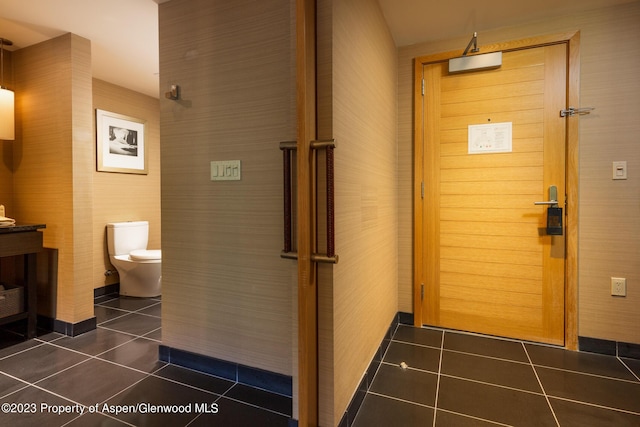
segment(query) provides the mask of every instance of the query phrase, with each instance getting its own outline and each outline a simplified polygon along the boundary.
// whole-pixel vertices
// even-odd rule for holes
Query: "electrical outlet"
[[[626,296],[626,278],[620,278],[612,277],[611,280],[611,295],[614,296]]]

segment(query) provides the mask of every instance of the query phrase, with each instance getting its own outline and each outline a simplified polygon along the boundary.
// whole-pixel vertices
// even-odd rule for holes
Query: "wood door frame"
[[[579,115],[574,117],[567,117],[566,130],[566,167],[567,223],[565,227],[566,248],[565,271],[565,348],[577,351],[578,343],[578,298],[578,208],[579,178],[578,161],[579,139]],[[424,175],[423,123],[422,80],[423,66],[431,63],[444,62],[461,55],[462,51],[452,51],[419,57],[414,60],[414,221],[413,227],[414,245],[414,325],[419,327],[423,326],[422,311],[422,286],[425,282],[425,274],[423,260],[425,250],[423,240],[417,236],[423,236],[423,189]],[[499,51],[506,52],[557,44],[566,44],[567,48],[568,73],[567,80],[567,106],[579,107],[580,59],[580,31],[542,36],[483,46],[480,52],[487,53]]]
[[[300,426],[317,426],[319,422],[318,355],[317,288],[317,265],[311,261],[312,249],[316,246],[315,237],[314,206],[313,195],[314,177],[310,143],[317,139],[316,82],[316,17],[317,13],[315,0],[296,0],[296,99],[297,121],[297,182],[298,194],[297,198],[298,306],[298,422]]]

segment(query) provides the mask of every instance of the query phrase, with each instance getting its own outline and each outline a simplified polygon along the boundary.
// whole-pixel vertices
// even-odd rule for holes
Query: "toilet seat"
[[[129,253],[129,259],[135,261],[142,261],[161,260],[161,250],[134,250]]]

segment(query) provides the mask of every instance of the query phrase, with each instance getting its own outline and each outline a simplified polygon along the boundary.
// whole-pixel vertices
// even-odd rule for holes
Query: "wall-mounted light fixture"
[[[10,46],[14,44],[11,41],[6,39],[0,38],[0,140],[14,140],[15,136],[15,122],[14,107],[15,103],[14,98],[14,92],[4,87],[4,46]]]
[[[462,57],[453,58],[449,60],[449,73],[458,73],[463,72],[499,68],[502,63],[502,52],[495,52],[484,54],[467,56],[472,45],[471,52],[476,53],[480,50],[477,46],[477,32],[474,32],[473,36],[463,53]]]

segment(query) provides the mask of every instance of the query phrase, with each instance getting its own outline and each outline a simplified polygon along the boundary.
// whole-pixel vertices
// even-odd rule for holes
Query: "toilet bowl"
[[[153,297],[161,295],[161,250],[147,250],[149,224],[148,221],[131,221],[127,222],[111,223],[107,224],[107,245],[111,264],[117,269],[120,279],[120,295],[136,297]]]

